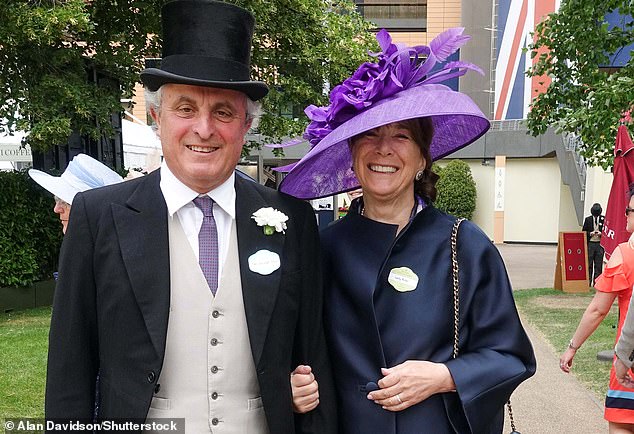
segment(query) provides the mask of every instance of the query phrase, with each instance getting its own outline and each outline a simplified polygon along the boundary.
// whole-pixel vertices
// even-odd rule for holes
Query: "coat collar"
[[[112,204],[112,210],[123,259],[132,288],[141,311],[150,337],[159,358],[163,359],[167,330],[170,296],[169,243],[167,220],[167,208],[159,186],[160,172],[156,171],[144,177],[124,205]],[[281,268],[269,275],[264,276],[249,270],[248,258],[257,251],[265,249],[276,253],[283,259],[285,236],[278,233],[267,236],[251,217],[254,212],[263,207],[273,206],[251,181],[236,177],[236,223],[243,296],[252,352],[257,367],[262,354],[269,325],[279,291],[281,279]]]
[[[262,227],[258,226],[251,217],[254,212],[263,207],[270,207],[275,205],[265,199],[257,184],[236,176],[235,184],[236,188],[236,222],[243,297],[252,351],[256,366],[258,366],[265,342],[269,325],[279,291],[281,279],[281,273],[284,263],[279,269],[268,275],[261,275],[249,269],[248,258],[255,253],[264,249],[277,253],[282,260],[284,256],[283,251],[285,240],[285,235],[280,233],[265,235]]]
[[[147,175],[141,180],[124,205],[112,204],[112,212],[123,259],[131,286],[142,314],[153,345],[159,358],[162,359],[164,354],[170,299],[169,243],[167,223],[167,208],[159,186],[160,174],[158,170]]]

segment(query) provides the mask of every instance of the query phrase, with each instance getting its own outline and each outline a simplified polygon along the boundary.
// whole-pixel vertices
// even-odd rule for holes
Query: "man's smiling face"
[[[215,188],[229,178],[239,160],[246,134],[251,123],[247,119],[247,98],[245,94],[233,90],[217,88],[176,84],[166,84],[161,89],[161,102],[159,111],[152,110],[151,114],[158,127],[157,133],[161,140],[164,157],[169,169],[179,180],[192,189],[200,193],[205,193]]]

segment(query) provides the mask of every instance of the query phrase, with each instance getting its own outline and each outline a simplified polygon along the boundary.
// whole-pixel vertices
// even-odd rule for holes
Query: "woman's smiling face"
[[[390,200],[403,195],[414,195],[414,179],[417,172],[425,168],[426,163],[419,146],[414,140],[412,133],[405,125],[398,123],[392,123],[366,132],[356,137],[353,141],[352,148],[353,166],[355,174],[361,184],[364,195],[368,195],[378,200]]]

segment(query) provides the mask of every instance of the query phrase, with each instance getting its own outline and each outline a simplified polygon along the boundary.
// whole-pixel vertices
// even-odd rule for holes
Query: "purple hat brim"
[[[490,122],[473,101],[466,95],[439,84],[415,87],[402,91],[362,112],[338,127],[325,137],[296,164],[283,180],[280,186],[281,191],[302,199],[312,199],[329,196],[358,188],[360,184],[352,170],[352,157],[348,143],[350,138],[369,130],[385,125],[406,120],[431,116],[434,127],[434,136],[429,149],[434,162],[472,143],[486,133],[490,126]]]

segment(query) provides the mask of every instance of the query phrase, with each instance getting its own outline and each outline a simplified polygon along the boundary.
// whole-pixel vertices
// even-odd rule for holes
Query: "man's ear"
[[[247,119],[245,123],[245,128],[243,138],[243,145],[246,144],[246,136],[250,129],[253,121],[252,119]]]
[[[157,111],[154,107],[151,107],[150,110],[150,115],[157,127],[156,134],[160,136],[160,120],[159,115]]]

